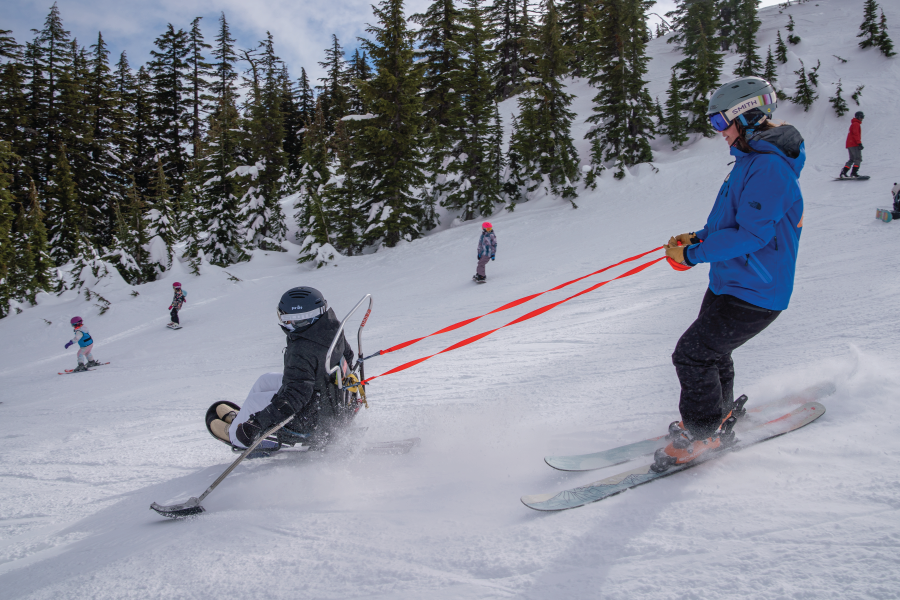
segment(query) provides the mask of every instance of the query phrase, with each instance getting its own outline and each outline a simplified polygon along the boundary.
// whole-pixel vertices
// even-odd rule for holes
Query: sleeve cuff
[[[692,245],[686,248],[683,253],[684,261],[687,266],[692,267],[698,263],[696,261],[691,259],[690,255],[690,251],[696,246]]]

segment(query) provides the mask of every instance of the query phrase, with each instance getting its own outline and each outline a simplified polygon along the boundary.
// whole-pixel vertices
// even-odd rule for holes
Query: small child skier
[[[182,306],[186,301],[186,292],[183,291],[179,282],[173,283],[174,293],[174,297],[171,305],[169,306],[170,314],[172,320],[168,326],[171,327],[180,327],[180,321],[178,316],[178,312]]]
[[[482,233],[478,245],[478,262],[475,276],[473,276],[473,280],[480,283],[486,281],[486,275],[485,268],[488,260],[495,260],[497,245],[497,239],[490,222],[484,222],[482,226]]]
[[[864,113],[858,110],[851,122],[845,146],[849,154],[849,159],[845,164],[839,176],[840,179],[847,177],[847,172],[852,168],[849,175],[850,179],[859,177],[858,173],[862,160],[862,155],[863,145],[861,141],[861,124],[864,118]]]
[[[81,317],[76,316],[69,321],[73,327],[75,334],[72,340],[68,341],[65,345],[66,349],[76,343],[80,346],[77,355],[78,366],[74,369],[74,372],[82,372],[88,370],[89,367],[100,366],[99,362],[95,361],[92,355],[93,340],[87,329],[83,325],[83,321]]]

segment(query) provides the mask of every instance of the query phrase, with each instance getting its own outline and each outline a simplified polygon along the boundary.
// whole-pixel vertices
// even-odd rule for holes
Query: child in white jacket
[[[80,372],[85,371],[90,367],[99,366],[99,362],[95,361],[92,355],[93,340],[87,329],[83,325],[83,320],[78,316],[71,318],[70,322],[73,327],[75,334],[72,340],[71,340],[64,345],[67,350],[71,345],[78,343],[79,349],[77,355],[78,366],[73,372]]]

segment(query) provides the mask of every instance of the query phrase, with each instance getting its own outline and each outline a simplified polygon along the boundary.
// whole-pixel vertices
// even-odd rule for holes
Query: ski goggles
[[[711,125],[715,131],[720,132],[724,131],[730,127],[733,121],[729,121],[721,112],[710,115],[708,115],[709,121]]]

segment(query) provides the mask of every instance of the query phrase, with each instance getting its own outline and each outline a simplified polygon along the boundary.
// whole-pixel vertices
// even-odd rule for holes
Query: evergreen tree
[[[453,133],[454,143],[447,168],[450,177],[447,188],[448,196],[443,205],[461,210],[463,220],[473,219],[478,214],[485,216],[492,214],[496,204],[502,202],[500,178],[503,161],[499,149],[502,142],[502,130],[498,109],[493,99],[493,84],[491,76],[493,53],[489,48],[489,40],[479,0],[467,0],[466,7],[461,16],[463,28],[458,40],[462,58],[460,68],[453,76],[452,85],[459,90],[464,99],[456,126],[460,128]]]
[[[134,164],[132,158],[134,154],[134,144],[133,133],[136,90],[136,82],[126,54],[123,50],[120,56],[112,76],[113,94],[116,100],[116,109],[111,113],[109,127],[112,152],[118,159],[118,168],[115,174],[119,190],[125,195],[131,182],[130,174],[134,171]]]
[[[521,90],[525,79],[524,68],[523,43],[528,34],[526,13],[519,8],[519,0],[495,0],[487,10],[490,27],[496,39],[495,48],[497,52],[497,59],[493,67],[493,77],[495,88],[495,97],[498,101],[507,99]]]
[[[585,61],[589,59],[590,55],[589,31],[599,11],[602,15],[603,5],[597,0],[562,0],[558,9],[562,44],[571,50],[569,66],[572,77],[583,77],[588,74],[584,69]]]
[[[144,197],[149,195],[156,167],[155,136],[153,132],[156,124],[153,112],[153,84],[151,75],[145,67],[141,66],[136,74],[130,112],[131,116],[130,140],[132,145],[132,151],[130,163],[130,174],[134,179],[138,195]]]
[[[797,90],[796,94],[789,99],[794,103],[804,107],[804,112],[807,112],[814,102],[819,97],[813,90],[804,63],[800,59],[801,68],[793,72],[798,76],[795,86]]]
[[[318,79],[322,84],[317,89],[322,100],[324,116],[329,133],[334,130],[334,124],[348,113],[351,93],[347,81],[347,67],[344,57],[344,52],[336,35],[332,34],[332,42],[330,47],[325,50],[326,56],[325,61],[318,63],[326,72],[325,77]]]
[[[120,171],[121,160],[117,152],[122,147],[124,131],[118,130],[125,118],[119,113],[124,110],[108,62],[108,49],[100,33],[97,42],[91,47],[93,51],[90,63],[90,73],[86,88],[86,99],[92,113],[91,134],[87,147],[90,159],[85,166],[87,170],[79,176],[78,189],[83,203],[92,206],[98,214],[99,220],[93,226],[96,243],[104,248],[111,245],[116,228],[115,206],[124,195],[124,179]]]
[[[350,83],[349,114],[358,115],[362,115],[366,113],[366,108],[358,86],[355,82],[364,82],[369,80],[372,75],[365,52],[360,53],[359,49],[356,49],[353,57],[348,64],[348,76],[347,78]]]
[[[148,66],[148,70],[153,79],[152,109],[157,150],[173,195],[177,197],[182,193],[188,160],[185,148],[191,141],[191,130],[190,99],[188,95],[189,73],[190,64],[186,61],[190,51],[188,35],[182,30],[176,31],[172,25],[168,24],[166,32],[155,40],[156,50],[151,51],[153,59]]]
[[[591,140],[591,155],[592,173],[605,162],[612,161],[616,169],[615,177],[619,179],[625,176],[624,167],[653,160],[650,142],[655,133],[653,118],[655,109],[644,79],[647,72],[646,40],[649,36],[646,23],[646,10],[649,5],[645,0],[607,0],[595,23],[596,28],[592,38],[592,58],[594,75],[588,81],[599,91],[594,98],[593,114],[586,121],[595,125],[584,138]]]
[[[665,115],[664,126],[667,134],[673,145],[673,150],[681,146],[688,141],[687,126],[687,121],[683,115],[684,105],[681,93],[680,84],[680,79],[675,69],[673,67],[669,87]]]
[[[304,263],[316,258],[320,248],[330,242],[329,224],[331,216],[326,208],[325,187],[329,182],[331,174],[329,166],[328,137],[328,126],[324,115],[323,98],[317,100],[315,118],[308,126],[304,139],[303,169],[300,182],[300,190],[295,208],[299,209],[296,215],[298,229],[297,238],[301,245],[299,263]]]
[[[50,182],[50,171],[56,168],[57,160],[53,157],[60,144],[68,141],[61,127],[61,105],[60,98],[63,92],[60,83],[66,71],[71,69],[75,58],[73,53],[70,32],[64,29],[57,3],[54,3],[45,21],[44,28],[36,33],[35,42],[27,47],[26,58],[30,59],[29,72],[30,77],[28,98],[31,127],[38,132],[39,139],[32,155],[22,157],[31,162],[31,170],[41,192],[44,186]]]
[[[421,62],[424,66],[423,95],[423,104],[425,119],[423,130],[425,141],[429,176],[428,189],[425,195],[427,208],[433,211],[433,205],[442,201],[447,191],[447,163],[451,149],[459,140],[463,120],[462,97],[467,91],[458,88],[456,81],[462,68],[461,49],[461,39],[463,34],[462,11],[456,7],[454,0],[437,0],[430,5],[425,13],[412,15],[409,20],[421,26],[417,33],[423,58]]]
[[[720,50],[723,52],[729,52],[733,45],[740,45],[741,11],[743,0],[718,0],[718,17],[717,21],[718,29],[718,35],[720,42]]]
[[[856,37],[863,38],[859,45],[860,48],[865,49],[877,45],[879,30],[877,19],[878,3],[874,0],[865,0],[864,5],[864,19],[859,28],[860,32]]]
[[[881,13],[878,34],[876,38],[876,44],[883,54],[887,57],[891,57],[897,54],[896,53],[893,48],[893,43],[888,34],[888,30],[886,22],[886,18],[882,9]]]
[[[153,194],[151,198],[150,209],[147,213],[149,243],[145,247],[150,256],[148,261],[152,272],[161,273],[171,268],[173,257],[173,247],[177,239],[177,224],[174,217],[175,213],[172,204],[172,190],[169,186],[161,157],[157,157],[157,171],[153,186]]]
[[[34,181],[30,181],[28,199],[26,205],[21,205],[19,217],[17,251],[17,261],[18,271],[28,279],[19,287],[20,293],[33,304],[36,293],[40,291],[49,291],[53,288],[51,271],[53,267],[53,262],[49,254],[48,239],[48,233],[44,222],[45,217]]]
[[[739,0],[735,36],[738,53],[742,55],[734,73],[740,77],[758,75],[763,71],[763,64],[758,52],[758,46],[756,42],[756,36],[761,23],[757,13],[760,0]]]
[[[781,64],[785,64],[787,61],[787,48],[782,38],[780,29],[777,34],[776,45],[776,56],[778,60]]]
[[[240,192],[234,176],[242,152],[241,119],[236,104],[238,95],[235,82],[238,76],[235,67],[237,56],[226,18],[223,12],[219,20],[219,29],[212,52],[214,60],[210,91],[212,98],[212,106],[208,118],[207,139],[200,165],[202,176],[199,180],[200,188],[195,198],[200,214],[200,228],[208,232],[208,236],[197,242],[196,249],[188,247],[189,256],[198,256],[201,252],[212,264],[223,266],[246,259],[245,247],[237,217]]]
[[[849,108],[846,102],[841,96],[842,86],[840,78],[837,84],[835,96],[830,98],[829,99],[838,117],[841,117],[849,111]]]
[[[329,232],[333,247],[348,256],[360,253],[363,247],[361,226],[365,221],[365,215],[360,208],[367,189],[366,181],[361,177],[362,172],[356,159],[357,147],[354,141],[354,135],[358,128],[345,121],[339,121],[329,144],[336,160],[336,171],[324,188],[324,211],[330,215]]]
[[[0,141],[0,318],[4,317],[9,313],[10,301],[16,297],[18,291],[12,286],[16,268],[16,249],[13,242],[14,198],[9,189],[13,179],[9,174],[9,163],[18,158],[14,155],[8,142]]]
[[[362,40],[363,46],[373,61],[376,73],[370,81],[360,84],[364,99],[374,117],[365,121],[360,139],[361,151],[360,158],[364,165],[364,175],[370,183],[369,197],[364,208],[368,218],[367,243],[373,243],[380,239],[385,246],[393,247],[402,239],[410,240],[419,236],[425,215],[417,196],[425,182],[424,165],[422,154],[422,100],[418,93],[423,79],[423,68],[415,62],[414,33],[408,29],[403,13],[403,0],[382,0],[373,10],[380,24],[367,27],[366,31],[374,36],[374,40]]]
[[[209,109],[208,101],[212,99],[205,92],[211,86],[207,79],[211,74],[212,65],[208,63],[203,55],[204,49],[211,49],[211,45],[205,42],[199,23],[202,17],[197,17],[192,21],[191,28],[187,35],[187,45],[188,51],[186,55],[187,74],[185,88],[189,104],[190,133],[191,145],[195,148],[194,157],[198,154],[197,146],[202,138],[203,132],[203,121],[202,114]]]
[[[771,45],[768,49],[766,60],[763,72],[762,78],[773,84],[777,81],[777,68],[774,57],[771,50]]]
[[[250,180],[240,201],[241,209],[238,217],[242,220],[245,240],[251,247],[271,251],[283,251],[282,242],[286,234],[285,218],[280,203],[287,166],[287,160],[283,149],[284,129],[281,108],[282,90],[280,61],[274,52],[274,44],[272,34],[267,31],[267,39],[261,43],[262,51],[259,66],[262,76],[262,83],[252,96],[247,141],[253,167],[247,174]]]
[[[685,57],[676,66],[681,76],[680,87],[684,96],[684,107],[690,114],[687,131],[701,133],[707,137],[715,135],[706,116],[708,94],[720,86],[719,78],[722,66],[722,55],[714,51],[716,45],[713,33],[716,29],[715,6],[713,0],[678,0],[676,11],[667,14],[674,16],[675,28],[679,31],[668,41],[678,43]]]
[[[50,254],[57,266],[59,266],[76,259],[80,248],[82,216],[80,212],[75,185],[68,159],[65,143],[61,145],[57,153],[57,166],[51,173],[51,180],[48,185],[46,197],[49,210],[49,220]]]
[[[578,159],[571,137],[571,125],[575,113],[568,109],[574,96],[565,92],[561,80],[567,73],[569,53],[561,44],[557,12],[554,0],[547,0],[545,6],[546,10],[539,31],[539,35],[530,50],[537,58],[536,70],[529,90],[520,97],[518,102],[520,111],[516,132],[511,141],[510,153],[516,153],[516,161],[510,160],[510,166],[516,165],[518,172],[511,172],[511,179],[522,182],[526,191],[532,192],[545,182],[552,193],[572,201],[577,195],[574,184],[579,180]]]
[[[787,41],[793,45],[797,45],[802,40],[797,36],[793,34],[795,26],[792,15],[789,15],[789,21],[786,28],[789,32]]]
[[[282,64],[278,80],[280,91],[280,106],[284,134],[282,145],[286,160],[286,172],[285,191],[291,192],[295,191],[296,182],[299,178],[302,164],[302,131],[304,124],[297,102],[296,91],[293,87],[286,65]]]

